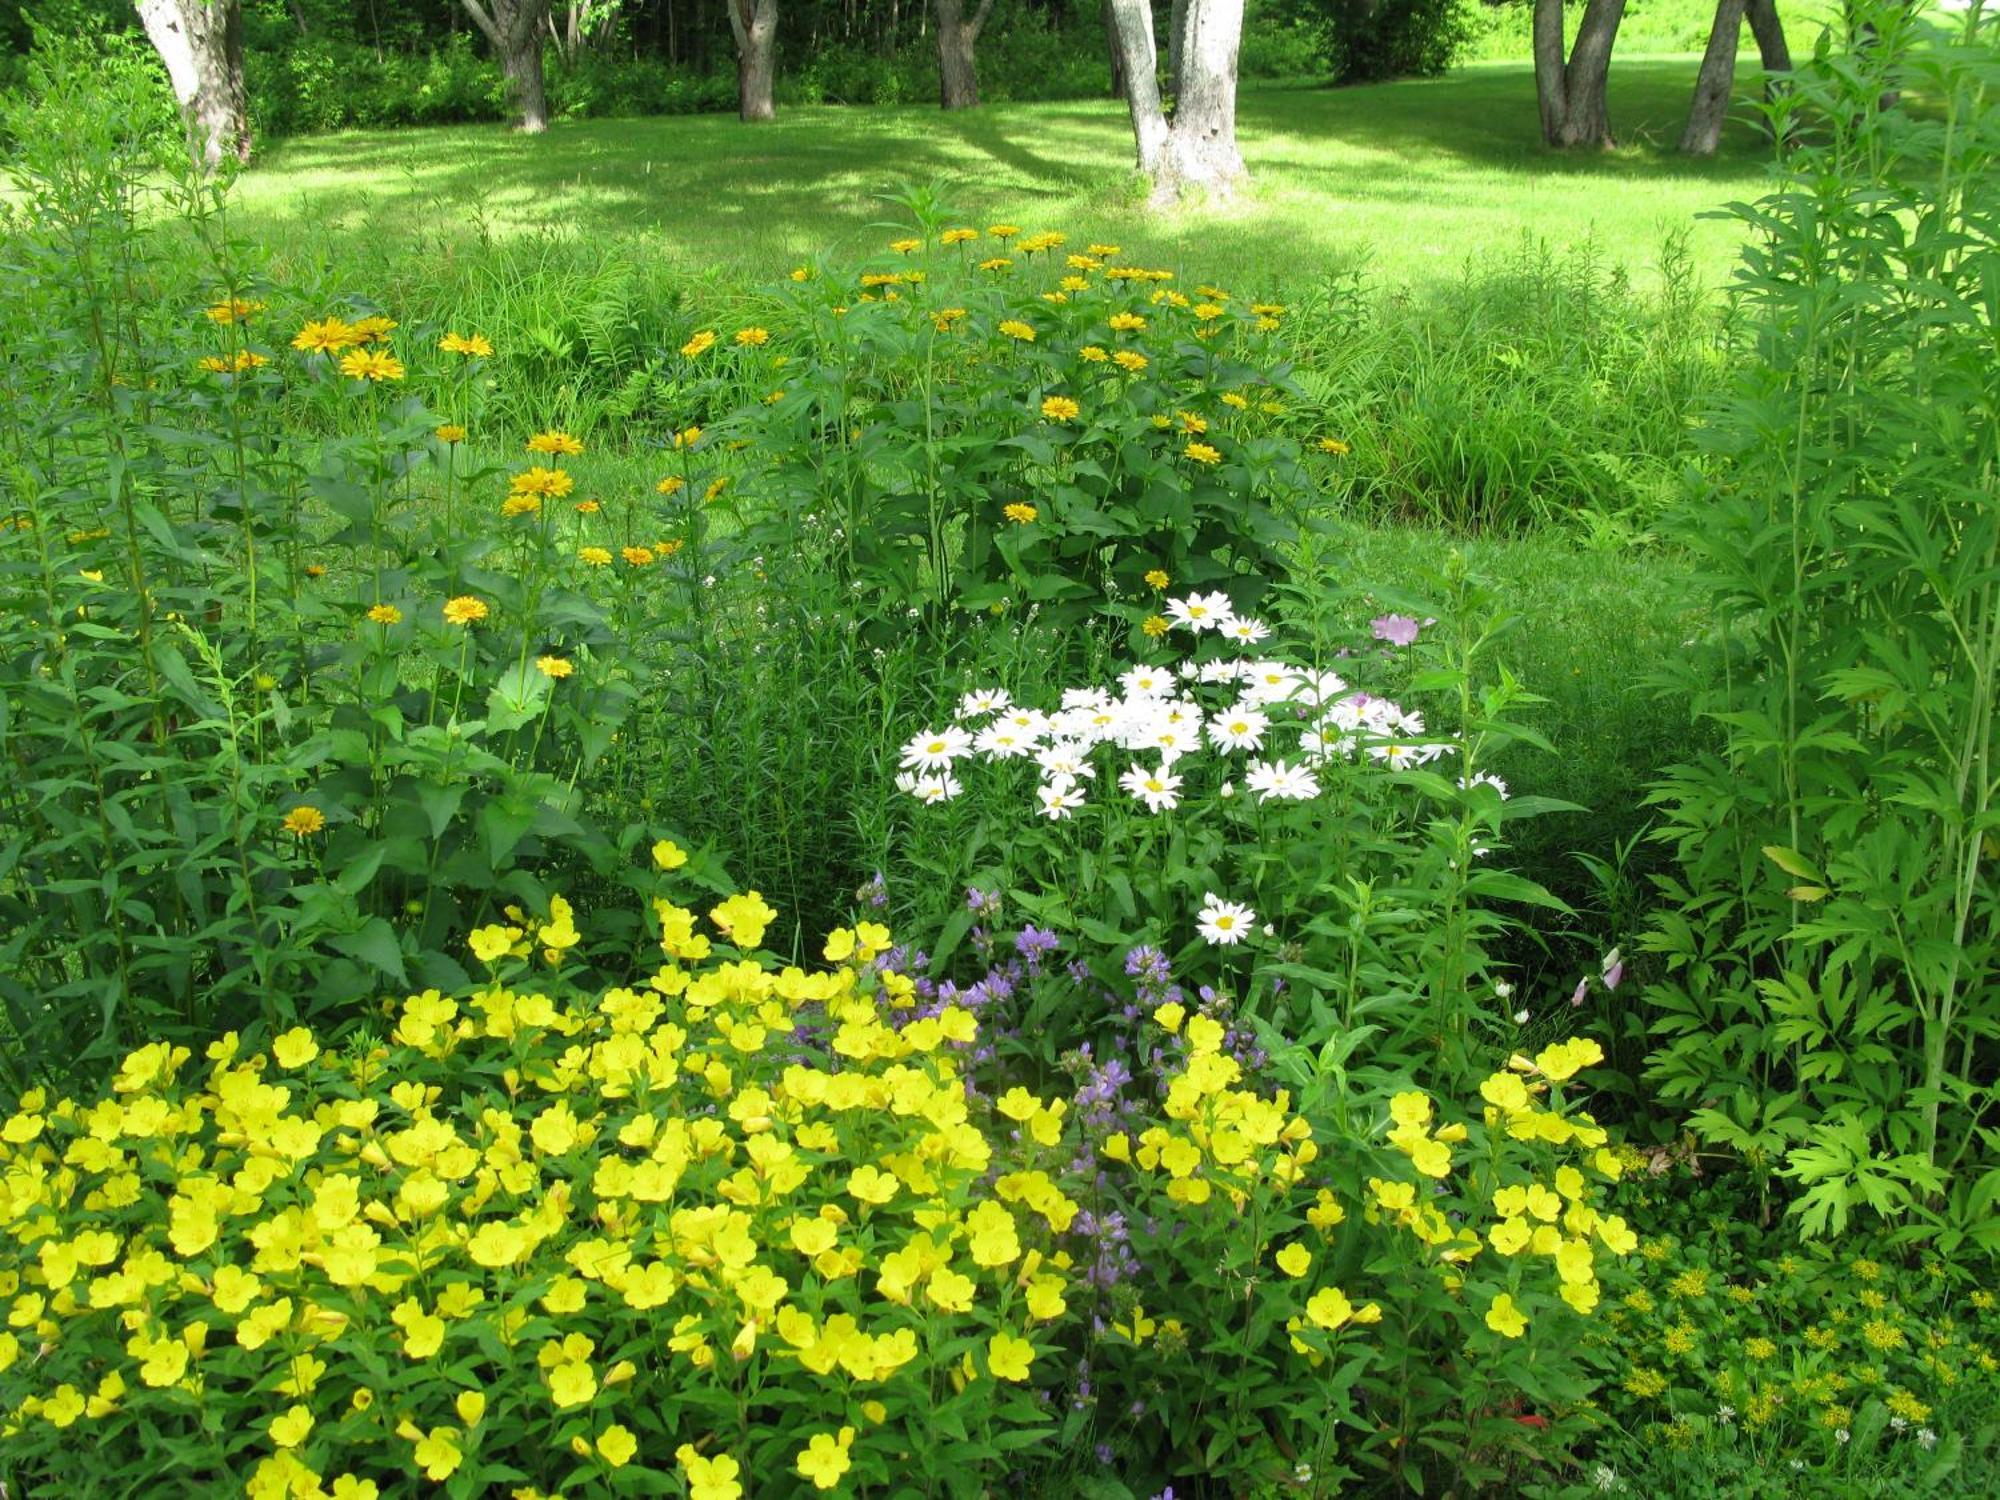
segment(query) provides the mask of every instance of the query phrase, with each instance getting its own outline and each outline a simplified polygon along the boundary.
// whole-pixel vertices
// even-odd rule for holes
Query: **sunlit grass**
[[[848,256],[879,244],[886,211],[875,195],[892,180],[938,181],[972,222],[1003,218],[1128,241],[1154,259],[1270,291],[1362,263],[1382,280],[1433,280],[1534,235],[1560,248],[1592,239],[1603,256],[1643,277],[1668,230],[1688,225],[1703,279],[1720,283],[1734,254],[1735,227],[1699,216],[1761,190],[1770,156],[1747,119],[1733,123],[1716,160],[1695,163],[1674,153],[1696,67],[1693,58],[1636,58],[1613,68],[1613,119],[1623,145],[1612,153],[1554,154],[1539,145],[1532,75],[1524,63],[1475,64],[1445,78],[1338,90],[1262,85],[1243,90],[1240,132],[1253,183],[1240,200],[1163,219],[1146,210],[1133,182],[1126,114],[1116,100],[1007,105],[947,116],[931,108],[799,108],[758,129],[718,115],[564,123],[535,139],[487,126],[342,134],[279,144],[241,183],[243,225],[280,254],[326,235],[394,244],[546,229],[624,240],[685,266],[762,279],[809,255]]]

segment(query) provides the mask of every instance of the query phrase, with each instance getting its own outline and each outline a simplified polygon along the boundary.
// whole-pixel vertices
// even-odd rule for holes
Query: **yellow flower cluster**
[[[475,930],[470,953],[492,976],[463,996],[428,990],[403,1001],[384,1041],[331,1049],[299,1027],[252,1054],[232,1032],[195,1064],[187,1048],[155,1044],[128,1056],[102,1098],[27,1096],[0,1131],[0,1448],[52,1454],[76,1425],[130,1412],[112,1432],[174,1431],[196,1404],[225,1429],[255,1435],[239,1466],[251,1495],[364,1495],[498,1463],[546,1484],[576,1483],[575,1455],[608,1473],[643,1453],[715,1498],[742,1494],[737,1391],[769,1391],[773,1424],[801,1407],[844,1415],[835,1431],[799,1435],[795,1472],[826,1488],[884,1424],[928,1422],[936,1380],[1000,1388],[1032,1378],[1036,1328],[1065,1314],[1069,1257],[1048,1247],[1079,1211],[1047,1169],[1065,1108],[1015,1088],[989,1113],[969,1100],[960,1060],[979,1029],[965,1008],[917,1017],[908,978],[876,970],[890,934],[871,923],[831,935],[825,968],[775,967],[752,953],[778,914],[752,891],[697,913],[662,897],[655,904],[664,963],[635,986],[573,993],[521,966],[536,951],[555,962],[582,941],[568,902]],[[1213,1060],[1179,1090],[1187,1149],[1234,1172],[1294,1172],[1310,1144],[1276,1107],[1232,1091]],[[663,841],[654,863],[673,870],[686,856]]]

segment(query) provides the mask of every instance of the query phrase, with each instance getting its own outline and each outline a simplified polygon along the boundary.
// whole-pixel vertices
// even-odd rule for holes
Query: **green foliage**
[[[1876,41],[1856,56],[1821,49],[1773,114],[1816,130],[1774,194],[1735,211],[1754,234],[1735,291],[1746,361],[1704,437],[1717,463],[1670,528],[1695,559],[1713,611],[1709,636],[1676,679],[1726,737],[1720,750],[1674,767],[1652,796],[1681,869],[1660,882],[1663,905],[1644,944],[1668,969],[1655,988],[1653,1078],[1667,1097],[1686,1102],[1694,1129],[1796,1184],[1792,1210],[1807,1235],[1838,1233],[1861,1208],[1943,1248],[1999,1246],[2000,1142],[1992,1123],[2000,1015],[2000,910],[1993,873],[2000,798],[1992,751],[2000,715],[2000,505],[1995,503],[2000,370],[1992,358],[2000,141],[1994,21],[1973,18],[1955,35],[1895,11],[1874,16]],[[1928,108],[1882,110],[1881,96],[1897,87],[1923,92]]]

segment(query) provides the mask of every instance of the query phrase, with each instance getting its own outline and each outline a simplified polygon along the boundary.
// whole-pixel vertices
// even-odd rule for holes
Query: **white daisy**
[[[1219,628],[1221,635],[1242,644],[1255,644],[1269,637],[1270,631],[1267,625],[1253,618],[1231,615]]]
[[[1207,732],[1211,745],[1223,753],[1260,748],[1269,724],[1268,717],[1258,710],[1239,705],[1216,714],[1208,721]]]
[[[899,789],[927,804],[933,804],[953,799],[962,793],[962,786],[955,776],[947,772],[924,774],[906,772],[899,775],[896,783]]]
[[[974,742],[975,748],[982,754],[994,760],[1015,758],[1032,754],[1036,741],[1026,733],[1015,728],[1003,719],[990,724],[981,731]]]
[[[1146,805],[1148,812],[1170,811],[1178,805],[1181,777],[1170,772],[1164,765],[1151,769],[1136,764],[1120,776],[1120,786]]]
[[[1011,705],[1011,695],[1003,688],[987,688],[967,692],[960,699],[957,716],[961,719],[975,718],[1003,711]]]
[[[1083,791],[1077,789],[1072,777],[1060,776],[1040,785],[1036,791],[1040,814],[1052,820],[1061,820],[1070,817],[1073,810],[1085,804]]]
[[[972,746],[972,735],[955,725],[941,730],[925,730],[911,739],[902,750],[899,764],[903,767],[928,771],[941,769],[969,753]]]
[[[1209,594],[1192,594],[1183,599],[1166,601],[1166,610],[1171,623],[1198,633],[1218,628],[1231,612],[1230,602],[1226,593],[1216,592]]]
[[[1256,928],[1256,915],[1249,906],[1223,900],[1212,892],[1205,894],[1202,908],[1198,915],[1197,924],[1200,935],[1211,944],[1234,945]]]
[[[1173,674],[1168,669],[1148,666],[1135,666],[1120,675],[1119,681],[1122,690],[1128,698],[1149,698],[1166,696],[1173,692],[1175,685]]]
[[[1318,795],[1321,788],[1311,771],[1302,766],[1294,767],[1282,760],[1266,761],[1253,759],[1245,768],[1245,785],[1263,800],[1307,800]]]
[[[1086,779],[1095,777],[1097,768],[1088,758],[1088,746],[1071,739],[1059,739],[1036,751],[1035,758],[1044,776],[1050,779]]]

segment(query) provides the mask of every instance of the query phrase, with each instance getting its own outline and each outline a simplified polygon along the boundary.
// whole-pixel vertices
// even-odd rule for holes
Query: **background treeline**
[[[350,128],[506,120],[510,113],[506,81],[460,0],[244,0],[245,74],[254,129],[264,137]],[[571,118],[730,111],[738,107],[736,52],[723,0],[554,0],[545,51],[551,114]],[[1442,72],[1469,39],[1487,29],[1482,0],[1249,0],[1239,68],[1244,78],[1316,78],[1344,82]],[[777,102],[879,104],[934,102],[940,90],[931,0],[782,0],[778,43]],[[1114,92],[1103,0],[997,0],[979,43],[980,96],[993,101],[1104,97]],[[62,31],[140,32],[131,0],[11,0],[0,6],[0,86],[16,81],[37,27]]]

